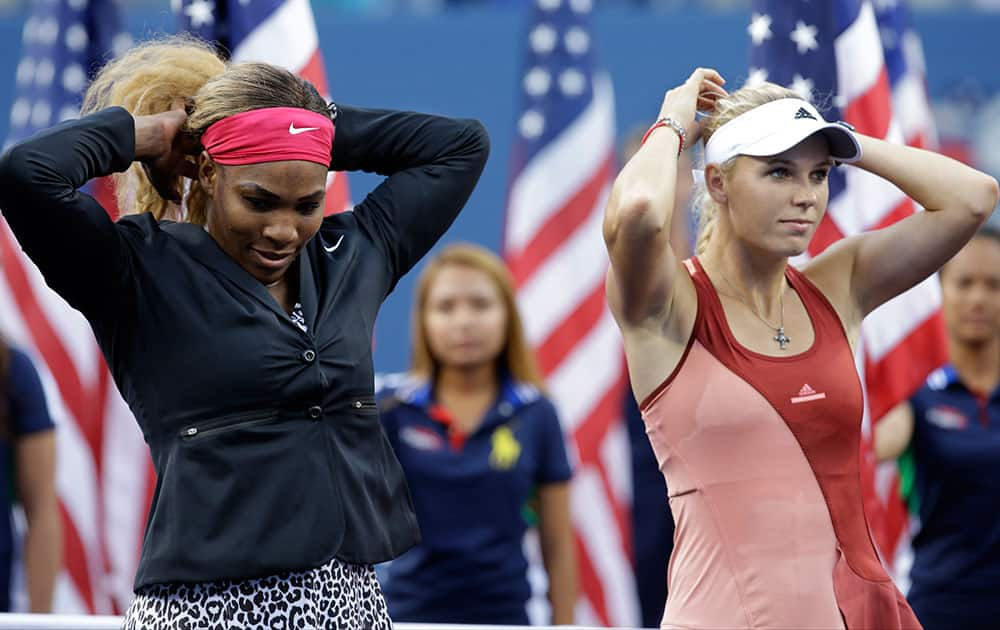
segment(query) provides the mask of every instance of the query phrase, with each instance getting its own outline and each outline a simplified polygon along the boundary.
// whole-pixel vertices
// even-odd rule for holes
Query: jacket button
[[[322,408],[319,406],[311,406],[308,410],[308,414],[310,418],[314,419],[318,419],[322,414]]]
[[[308,349],[302,352],[301,356],[304,361],[308,363],[312,362],[316,357],[316,353],[312,349]]]

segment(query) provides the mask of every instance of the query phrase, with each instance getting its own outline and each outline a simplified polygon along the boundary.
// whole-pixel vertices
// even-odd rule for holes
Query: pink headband
[[[226,117],[210,125],[202,136],[202,145],[215,162],[226,165],[239,165],[291,160],[303,160],[329,166],[335,130],[330,117],[303,108],[287,107],[275,107],[252,110]]]

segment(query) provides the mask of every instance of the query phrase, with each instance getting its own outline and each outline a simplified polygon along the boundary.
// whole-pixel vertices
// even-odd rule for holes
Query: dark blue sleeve
[[[384,431],[394,448],[396,445],[396,439],[398,431],[398,424],[395,412],[399,404],[398,398],[395,395],[395,390],[390,387],[380,386],[376,388],[375,396],[379,419]]]
[[[539,433],[541,444],[539,464],[536,480],[539,484],[556,483],[568,481],[572,476],[572,471],[568,459],[564,434],[554,405],[548,399],[543,399],[537,404],[540,406],[536,418],[539,425]]]
[[[925,439],[927,430],[926,423],[926,414],[928,406],[926,386],[916,392],[909,400],[910,405],[913,418],[913,432],[908,449],[914,447],[918,441]]]
[[[10,411],[15,435],[20,436],[54,428],[54,424],[49,415],[40,379],[34,366],[27,355],[15,349],[11,349],[8,383],[8,389],[10,401]]]

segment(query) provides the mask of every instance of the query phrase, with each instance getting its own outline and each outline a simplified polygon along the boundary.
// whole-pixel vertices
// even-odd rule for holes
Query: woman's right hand
[[[193,179],[197,177],[197,166],[187,158],[198,153],[198,144],[182,130],[187,117],[184,107],[180,105],[169,111],[150,115],[134,117],[135,123],[135,160],[141,162],[148,178],[162,198],[175,202],[180,202],[181,196],[176,184],[178,175]]]
[[[687,133],[686,146],[691,146],[701,137],[701,122],[696,120],[696,111],[710,112],[714,109],[717,100],[728,95],[723,87],[725,80],[716,70],[708,68],[697,68],[684,83],[670,90],[665,94],[658,118],[670,117],[683,125]]]

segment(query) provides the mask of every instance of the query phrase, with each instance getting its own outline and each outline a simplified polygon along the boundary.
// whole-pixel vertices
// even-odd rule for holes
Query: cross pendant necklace
[[[740,293],[720,269],[719,273],[725,282],[732,290],[735,296],[762,322],[776,333],[772,339],[778,343],[779,349],[784,350],[792,339],[785,334],[784,327],[783,290],[779,296],[780,312],[779,326],[774,326],[766,320],[744,299]]]
[[[783,326],[779,326],[777,330],[777,334],[773,338],[779,345],[780,349],[784,350],[787,344],[792,340],[785,334]]]

